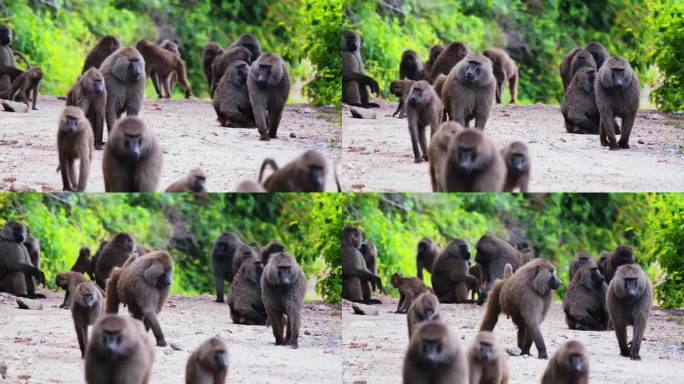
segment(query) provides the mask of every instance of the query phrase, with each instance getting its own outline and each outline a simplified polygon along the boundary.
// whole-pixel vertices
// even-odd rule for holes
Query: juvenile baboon
[[[392,115],[394,118],[398,113],[400,118],[406,117],[406,99],[408,96],[412,86],[415,82],[412,80],[395,80],[390,83],[390,92],[399,99],[399,102],[396,110]]]
[[[449,145],[443,173],[440,177],[440,191],[447,192],[502,192],[506,174],[506,167],[500,152],[496,148],[495,144],[478,129],[463,129],[454,136]]]
[[[150,77],[152,81],[159,98],[170,98],[172,89],[172,78],[171,74],[175,73],[185,93],[185,98],[189,98],[191,93],[191,88],[187,80],[186,68],[185,63],[181,58],[153,43],[146,40],[141,40],[136,44],[136,48],[144,59],[144,63],[146,77]],[[163,90],[164,96],[159,88],[160,83]]]
[[[88,341],[88,326],[94,324],[97,319],[103,314],[104,304],[104,298],[99,288],[92,281],[85,281],[76,286],[73,297],[73,302],[71,308],[71,312],[82,358],[85,358],[86,348]]]
[[[92,129],[81,108],[73,106],[66,106],[63,111],[60,117],[57,138],[57,142],[59,165],[62,181],[64,191],[84,192],[86,188],[89,175],[94,141]],[[77,174],[75,164],[79,160],[79,170]]]
[[[261,45],[258,39],[254,35],[248,34],[242,34],[227,48],[234,48],[239,46],[247,49],[250,53],[251,58],[249,62],[250,64],[258,59],[262,53],[261,49]]]
[[[380,106],[375,103],[369,103],[369,95],[367,87],[369,87],[371,92],[379,96],[379,86],[376,80],[364,73],[364,66],[360,51],[361,43],[361,39],[355,32],[345,29],[342,32],[342,80],[343,90],[342,99],[343,103],[353,106],[357,106],[365,108],[377,108]]]
[[[90,249],[86,246],[82,246],[79,251],[79,255],[76,261],[72,267],[71,267],[70,271],[74,272],[78,272],[82,274],[87,274],[91,280],[95,281],[94,268],[94,263],[91,257]]]
[[[266,265],[269,259],[272,254],[285,251],[285,245],[280,242],[275,240],[270,242],[260,250],[260,257],[262,264]]]
[[[212,65],[216,58],[224,52],[223,48],[218,44],[214,42],[209,42],[203,47],[202,56],[202,60],[204,73],[207,80],[207,84],[210,92],[213,96],[212,88],[213,80],[213,74]]]
[[[590,52],[596,64],[596,68],[599,69],[603,66],[604,62],[611,56],[609,54],[603,45],[597,42],[589,42],[585,47],[586,50]]]
[[[182,58],[179,48],[179,46],[177,42],[173,40],[165,39],[159,43],[159,47],[160,47],[174,54],[177,58]],[[171,89],[175,84],[177,79],[175,73],[171,73],[170,75]],[[158,78],[156,76],[152,76],[153,82],[158,82]],[[158,89],[158,83],[155,89]]]
[[[477,279],[477,284],[476,288],[471,290],[471,300],[474,302],[479,301],[478,304],[483,303],[484,299],[484,292],[485,284],[483,276],[482,266],[476,263],[469,267],[469,274]],[[478,299],[475,298],[477,294]]]
[[[607,267],[608,261],[611,256],[613,252],[606,251],[602,251],[599,256],[599,258],[596,264],[599,269],[599,271],[603,274],[605,279],[606,279],[606,283],[609,283],[609,280],[607,278]]]
[[[215,241],[212,250],[211,256],[212,264],[212,268],[217,296],[216,302],[224,302],[224,284],[225,280],[232,281],[234,274],[238,271],[233,271],[233,260],[234,254],[238,247],[243,244],[238,235],[232,232],[224,231],[218,237]]]
[[[343,298],[352,301],[376,304],[380,302],[369,297],[363,297],[361,287],[366,281],[370,282],[373,286],[383,290],[382,282],[379,276],[371,271],[369,271],[362,253],[359,251],[363,240],[363,235],[359,228],[351,226],[347,226],[342,230],[341,239],[342,263]]]
[[[468,351],[469,370],[470,384],[508,384],[508,368],[506,360],[506,354],[496,341],[495,337],[491,332],[485,331],[480,331],[476,336]]]
[[[100,70],[104,76],[107,95],[105,116],[108,132],[110,135],[116,121],[124,111],[130,116],[137,116],[140,112],[144,95],[146,76],[145,62],[141,54],[135,48],[125,47],[119,49],[107,57],[101,65]]]
[[[606,310],[606,295],[608,287],[604,280],[603,276],[595,265],[587,263],[579,267],[575,274],[571,274],[571,281],[563,301],[563,307],[565,314],[567,324],[570,329],[587,330],[603,330],[607,329],[608,319],[608,314]]]
[[[88,384],[99,384],[122,383],[131,384],[136,383],[145,384],[149,383],[154,359],[154,347],[147,337],[143,324],[136,319],[115,315],[104,315],[95,323],[87,348],[85,360],[85,379]]]
[[[563,97],[561,105],[561,111],[563,115],[566,131],[570,133],[587,134],[597,134],[599,130],[600,115],[596,103],[594,90],[596,75],[595,69],[589,67],[579,68],[575,74]]]
[[[28,233],[25,240],[24,240],[23,244],[26,248],[29,254],[31,264],[40,269],[40,241],[34,236]]]
[[[129,233],[122,232],[116,234],[113,238],[104,245],[101,252],[94,263],[94,269],[95,279],[98,285],[104,290],[106,286],[106,281],[109,277],[113,268],[122,266],[130,257],[136,254],[136,243],[133,237]]]
[[[117,121],[105,147],[103,161],[103,172],[106,192],[152,192],[156,191],[160,176],[163,160],[162,150],[158,138],[151,128],[145,126],[144,122],[140,118],[133,116],[128,116]]]
[[[101,38],[93,49],[88,53],[81,73],[85,73],[89,68],[99,68],[107,57],[121,48],[121,45],[117,37],[108,35]]]
[[[417,296],[410,306],[407,313],[407,320],[409,340],[411,339],[415,327],[420,323],[427,321],[440,320],[440,308],[438,299],[431,291],[427,291]]]
[[[205,183],[206,185],[206,173],[200,168],[198,167],[191,170],[187,175],[171,184],[164,192],[192,192],[197,193],[206,192]]]
[[[640,360],[639,351],[651,308],[653,296],[651,283],[644,272],[638,264],[625,264],[618,268],[615,275],[608,288],[607,301],[607,307],[610,320],[614,328],[618,342],[621,356],[629,357],[633,360]],[[630,324],[634,330],[630,346],[627,342],[627,328]]]
[[[457,42],[452,42],[440,53],[430,67],[430,82],[434,83],[439,74],[449,75],[449,74],[456,64],[469,55],[469,50],[463,43]]]
[[[16,78],[12,84],[12,86],[7,99],[25,103],[28,107],[30,100],[32,103],[32,110],[37,110],[36,105],[39,86],[43,76],[42,70],[38,67],[33,67],[25,71]]]
[[[441,248],[429,237],[423,237],[418,243],[417,248],[416,263],[417,277],[421,280],[423,280],[423,269],[424,269],[431,273],[433,269],[434,261],[441,252]]]
[[[289,95],[290,87],[290,78],[287,66],[283,60],[277,55],[273,53],[263,53],[257,60],[252,63],[247,80],[248,84],[249,96],[257,127],[261,136],[260,140],[268,141],[271,138],[276,138],[284,107]]]
[[[440,321],[427,321],[417,326],[411,339],[404,359],[403,370],[403,384],[428,384],[439,383],[462,384],[468,383],[468,364],[466,354],[459,342],[450,332],[446,325]]]
[[[432,285],[434,292],[442,303],[463,303],[468,302],[468,291],[477,288],[477,279],[469,274],[469,260],[471,256],[467,241],[460,239],[453,239],[435,260],[433,265],[433,269],[431,273]]]
[[[107,94],[105,87],[105,81],[103,76],[99,69],[95,68],[90,68],[80,76],[68,92],[66,102],[66,106],[77,106],[81,108],[84,114],[90,123],[95,140],[95,149],[102,149],[104,144],[103,135]]]
[[[247,244],[240,244],[236,249],[233,255],[232,266],[233,278],[237,272],[242,264],[246,262],[260,262],[260,256],[258,250],[254,246]]]
[[[210,94],[213,96],[220,81],[231,64],[232,63],[238,61],[242,61],[247,63],[251,63],[251,54],[247,48],[241,46],[237,46],[228,49],[217,56],[214,60],[211,67],[212,75],[212,82],[210,86]]]
[[[63,302],[59,307],[65,309],[70,309],[72,305],[74,295],[77,286],[81,283],[88,281],[83,274],[76,272],[62,272],[56,274],[55,282],[56,286],[65,290],[65,294]]]
[[[452,121],[448,121],[443,123],[432,138],[429,145],[428,149],[429,171],[431,180],[431,184],[433,192],[442,192],[442,184],[439,180],[445,171],[448,154],[448,145],[458,133],[463,129],[458,123]]]
[[[292,161],[282,168],[279,168],[273,159],[268,158],[263,161],[260,171],[258,180],[268,192],[323,192],[325,188],[325,182],[328,170],[325,159],[320,153],[310,148],[299,157]],[[264,171],[268,165],[273,169],[273,173],[263,180]]]
[[[377,248],[374,243],[367,240],[363,240],[359,249],[362,254],[367,267],[373,274],[377,274],[377,268],[378,264],[377,261],[378,257]],[[366,281],[365,283],[361,284],[361,286],[363,297],[370,297],[372,291],[378,288],[373,281]]]
[[[261,277],[261,285],[262,299],[272,327],[276,345],[286,345],[297,349],[300,326],[301,309],[306,289],[306,276],[294,257],[287,253],[281,252],[272,254]]]
[[[432,66],[436,60],[439,55],[445,50],[445,48],[442,44],[438,44],[433,46],[432,46],[429,52],[428,60],[425,63],[424,68],[425,70],[426,76],[430,74]]]
[[[606,281],[611,282],[619,266],[627,264],[634,264],[635,262],[634,254],[633,250],[630,246],[621,244],[616,247],[615,251],[608,254],[608,257],[604,265]]]
[[[586,264],[589,264],[595,267],[597,266],[593,259],[590,253],[583,251],[577,254],[576,258],[572,261],[570,269],[569,278],[571,280],[573,279],[575,274],[579,269],[581,267]]]
[[[416,81],[423,80],[424,72],[424,68],[423,64],[418,56],[415,51],[411,50],[407,50],[402,53],[399,71],[400,75],[400,79],[407,79]]]
[[[629,138],[639,105],[640,84],[628,61],[622,57],[609,57],[598,71],[598,79],[595,83],[595,94],[597,107],[600,115],[599,133],[601,145],[613,150],[620,148],[629,148]],[[621,127],[618,127],[615,117],[621,117]],[[620,140],[616,141],[616,133],[620,133]]]
[[[431,290],[422,281],[416,277],[408,276],[403,276],[398,273],[394,273],[391,278],[391,284],[400,291],[400,298],[395,313],[406,313],[416,297],[425,292],[429,292]]]
[[[506,264],[510,264],[514,272],[523,265],[524,261],[519,251],[507,242],[491,234],[484,234],[478,241],[476,245],[476,254],[475,261],[482,267],[482,276],[485,287],[483,294],[486,295],[491,289],[496,280],[503,278]]]
[[[536,259],[519,268],[512,276],[496,282],[491,290],[487,300],[487,308],[479,330],[493,331],[501,312],[508,314],[518,329],[518,345],[523,355],[529,355],[532,342],[536,345],[539,359],[548,359],[545,343],[540,328],[540,324],[544,319],[551,303],[553,291],[559,288],[561,284],[554,267],[550,262],[544,259]]]
[[[565,93],[568,87],[578,70],[586,68],[597,70],[598,68],[594,59],[590,52],[583,48],[578,47],[572,50],[569,54],[565,56],[563,61],[559,69],[560,75],[562,80],[564,93]]]
[[[15,52],[10,45],[11,45],[13,38],[12,30],[6,25],[0,23],[0,95],[10,91],[12,83],[22,72],[17,66],[15,58]]]
[[[527,147],[523,142],[516,141],[502,148],[501,154],[506,165],[506,175],[503,188],[503,192],[512,192],[517,188],[521,192],[528,192],[529,179],[530,175],[531,163]]]
[[[224,74],[220,79],[213,95],[213,105],[220,123],[223,127],[256,127],[255,119],[250,102],[247,84],[247,79],[249,71],[249,66],[245,61],[239,60],[235,60],[229,65]]]
[[[45,285],[45,274],[37,267],[32,264],[27,248],[23,244],[27,236],[27,229],[25,225],[17,221],[11,220],[7,221],[0,232],[0,292],[7,292],[17,296],[32,298],[45,298],[44,294],[36,293],[35,281],[39,284]]]
[[[225,384],[228,372],[228,352],[227,347],[224,341],[218,337],[212,337],[201,344],[189,357],[186,367],[185,384]]]
[[[230,308],[230,314],[231,318],[235,324],[256,325],[265,325],[267,316],[265,308],[262,299],[260,281],[264,267],[260,261],[253,259],[242,263],[233,279],[228,296],[228,304]]]
[[[443,106],[441,100],[427,81],[422,80],[413,84],[406,99],[407,106],[406,108],[409,132],[411,140],[415,163],[419,163],[428,159],[428,151],[425,133],[426,127],[430,125],[430,138],[436,133],[442,120]]]
[[[483,55],[487,57],[491,60],[492,64],[493,73],[496,79],[496,103],[502,103],[503,87],[504,83],[507,81],[509,85],[510,101],[511,104],[515,104],[517,97],[517,87],[519,72],[516,64],[514,60],[512,60],[505,50],[497,48],[488,48],[483,51]]]
[[[571,340],[566,343],[555,353],[549,362],[541,380],[541,384],[585,384],[589,383],[589,359],[584,347],[579,341]]]
[[[449,74],[443,89],[443,98],[448,99],[450,119],[455,121],[468,129],[471,120],[475,118],[475,127],[484,130],[493,103],[496,90],[496,81],[492,68],[492,63],[487,57],[477,54],[470,54],[456,64]]]

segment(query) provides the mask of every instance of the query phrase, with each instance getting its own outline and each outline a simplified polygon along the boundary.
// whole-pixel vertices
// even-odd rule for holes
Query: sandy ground
[[[562,303],[554,302],[542,326],[543,335],[550,356],[564,343],[574,338],[582,342],[590,355],[590,381],[595,384],[608,383],[612,384],[625,383],[633,384],[681,382],[684,372],[684,318],[681,311],[678,315],[657,309],[652,310],[640,353],[643,360],[636,362],[620,356],[614,332],[584,331],[569,330],[565,324]],[[395,384],[401,382],[401,372],[404,354],[408,341],[406,315],[392,313],[396,308],[397,300],[385,298],[378,317],[353,315],[349,302],[343,304],[343,333],[344,383],[368,384],[390,383]],[[477,331],[485,308],[472,304],[446,304],[441,307],[442,318],[462,342],[464,347],[470,344]],[[535,356],[507,357],[511,384],[539,382],[548,361],[536,358],[536,349],[533,345],[532,352]],[[516,347],[516,331],[512,322],[501,315],[494,333],[504,348]]]
[[[528,144],[533,165],[529,191],[544,192],[603,192],[626,191],[680,191],[684,189],[684,128],[684,120],[679,116],[648,111],[639,111],[630,139],[631,150],[612,151],[600,146],[598,135],[576,135],[566,133],[559,107],[540,105],[495,105],[484,131],[501,147],[517,139]],[[391,117],[397,103],[390,103],[377,110],[377,120],[352,119],[348,106],[343,108],[343,128],[341,181],[343,190],[362,191],[388,191],[431,192],[427,162],[415,165],[406,120]]]
[[[304,305],[298,350],[275,346],[272,331],[267,327],[235,325],[230,321],[228,305],[215,303],[209,295],[194,297],[171,296],[160,315],[160,320],[167,342],[179,346],[180,351],[167,347],[157,348],[151,383],[184,383],[186,362],[192,350],[207,338],[217,335],[227,341],[229,352],[229,381],[236,383],[339,383],[342,374],[341,345],[341,318],[339,308],[319,302],[308,302]],[[16,305],[14,297],[0,294],[0,367],[4,362],[8,367],[8,376],[4,381],[0,375],[0,383],[84,383],[84,367],[69,311],[58,308],[64,298],[61,293],[50,293],[47,300],[41,300],[45,309],[38,311],[19,310]]]
[[[286,107],[278,132],[278,138],[267,142],[259,141],[257,129],[224,128],[217,123],[215,112],[209,100],[185,99],[145,99],[140,117],[159,135],[164,152],[164,163],[159,187],[160,191],[195,167],[201,166],[208,175],[207,186],[209,191],[233,191],[242,179],[257,179],[260,166],[264,158],[272,157],[282,166],[309,148],[321,151],[331,165],[338,159],[340,136],[339,116],[332,109],[316,108],[305,105],[291,105]],[[38,111],[31,111],[27,114],[19,113],[0,112],[0,190],[19,190],[53,191],[62,189],[61,176],[55,170],[58,164],[56,148],[57,122],[65,102],[51,96],[39,97]],[[102,151],[95,151],[87,192],[105,191],[102,173]],[[334,178],[329,175],[326,190],[335,191]]]

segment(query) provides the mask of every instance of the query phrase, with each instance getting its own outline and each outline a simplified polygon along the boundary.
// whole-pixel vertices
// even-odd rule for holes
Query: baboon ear
[[[532,284],[533,289],[540,295],[543,296],[548,292],[549,288],[549,281],[551,277],[547,268],[537,267],[537,271],[533,279]]]

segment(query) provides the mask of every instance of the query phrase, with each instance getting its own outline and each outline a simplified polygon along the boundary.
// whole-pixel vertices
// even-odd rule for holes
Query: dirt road
[[[501,147],[512,141],[519,140],[527,143],[532,159],[532,173],[530,183],[530,192],[603,192],[626,191],[682,191],[684,187],[684,122],[681,116],[640,110],[630,140],[631,150],[610,151],[600,145],[598,135],[575,135],[566,133],[559,107],[540,105],[495,105],[492,111],[485,132]],[[348,106],[343,111],[341,184],[344,191],[386,191],[431,192],[427,163],[414,164],[406,119],[391,118],[397,103],[390,103],[377,110],[377,120],[364,120],[351,118]]]
[[[146,99],[140,116],[159,136],[164,152],[164,161],[159,190],[163,191],[169,184],[185,175],[189,170],[197,166],[202,167],[208,175],[207,186],[210,191],[233,191],[242,179],[257,179],[260,166],[264,158],[272,156],[281,166],[298,156],[307,149],[312,148],[322,152],[331,165],[338,158],[340,138],[339,114],[330,109],[312,107],[304,105],[292,105],[286,107],[277,138],[268,142],[259,141],[256,129],[223,128],[218,124],[214,110],[209,100],[181,99],[166,100]],[[61,177],[55,170],[58,164],[56,148],[56,125],[65,102],[51,96],[39,97],[38,110],[27,113],[0,112],[0,190],[19,190],[53,191],[62,189]],[[92,192],[104,191],[102,172],[102,151],[95,151],[87,191]],[[334,180],[331,175],[327,181],[326,190],[335,191]]]

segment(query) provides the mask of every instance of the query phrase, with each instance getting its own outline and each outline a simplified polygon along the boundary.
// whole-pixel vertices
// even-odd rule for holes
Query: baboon
[[[603,64],[610,56],[609,54],[603,45],[597,42],[589,42],[585,47],[586,50],[590,52],[593,57],[596,64],[596,68],[599,69],[603,66]]]
[[[448,121],[443,123],[432,138],[429,145],[428,149],[429,171],[431,180],[431,184],[433,192],[444,192],[441,190],[442,185],[439,180],[445,171],[448,152],[448,145],[458,133],[463,129],[458,123],[452,121]]]
[[[404,359],[403,370],[403,384],[426,384],[437,383],[468,384],[468,364],[465,352],[458,341],[442,321],[425,321],[417,326],[411,339]]]
[[[540,328],[540,324],[544,319],[551,303],[553,291],[560,287],[561,281],[557,276],[554,266],[548,261],[544,259],[536,259],[521,267],[511,276],[495,282],[488,296],[486,311],[479,330],[493,331],[501,312],[507,314],[518,328],[518,345],[523,355],[529,355],[532,342],[536,345],[539,359],[548,359],[545,343]]]
[[[565,92],[561,105],[561,111],[563,115],[565,127],[568,133],[589,134],[597,134],[599,131],[600,115],[596,103],[594,90],[596,75],[595,69],[589,67],[585,67],[577,70],[570,84]]]
[[[87,274],[91,280],[95,281],[94,268],[94,263],[91,257],[90,249],[86,246],[82,246],[79,251],[79,255],[76,261],[69,271],[74,272],[78,272],[82,274]]]
[[[399,99],[399,102],[396,110],[392,115],[394,118],[398,113],[400,118],[406,117],[406,99],[408,96],[412,86],[415,82],[412,80],[395,80],[390,83],[390,92]]]
[[[629,138],[639,105],[640,84],[628,61],[622,57],[609,57],[598,71],[598,81],[594,83],[596,102],[600,116],[599,132],[601,145],[613,150],[620,148],[629,149]],[[621,127],[618,127],[615,117],[621,117]],[[620,133],[620,140],[616,141],[616,133]]]
[[[571,82],[579,69],[586,68],[597,70],[598,68],[594,59],[590,52],[583,48],[574,48],[569,54],[565,56],[563,61],[559,69],[560,75],[562,80],[564,93],[567,91],[568,86]]]
[[[447,78],[448,80],[448,76],[444,74],[439,74],[435,80],[433,84],[433,88],[440,98],[442,98],[444,83],[445,85]],[[445,107],[446,109],[446,104]]]
[[[342,32],[342,76],[343,94],[342,99],[343,103],[353,106],[357,106],[365,108],[379,108],[378,104],[369,102],[369,95],[367,87],[374,93],[379,96],[380,92],[378,82],[374,79],[364,73],[364,66],[360,51],[361,43],[361,39],[355,32],[345,29]]]
[[[610,320],[614,327],[620,350],[621,356],[630,357],[631,360],[640,360],[639,351],[651,308],[652,302],[652,286],[645,273],[638,264],[627,264],[619,266],[614,277],[611,281],[608,290],[606,303]],[[633,329],[633,335],[630,346],[627,342],[627,328],[630,324]]]
[[[471,120],[475,118],[475,127],[484,130],[494,99],[494,95],[496,91],[496,81],[492,68],[492,63],[486,56],[475,54],[470,54],[457,64],[449,73],[443,91],[443,97],[447,100],[450,120],[454,120],[467,129]]]
[[[246,262],[260,262],[260,256],[258,250],[254,246],[247,244],[240,244],[236,249],[233,255],[232,265],[233,277],[237,274],[237,272],[242,264]]]
[[[202,60],[204,73],[207,80],[207,84],[210,92],[213,96],[211,89],[213,82],[213,74],[212,65],[216,58],[224,52],[223,48],[218,44],[214,42],[209,42],[203,47],[202,56]]]
[[[213,105],[220,123],[223,127],[256,127],[255,119],[250,102],[247,84],[247,79],[249,71],[249,66],[245,61],[239,60],[235,60],[227,68],[224,75],[221,77],[213,94]]]
[[[479,331],[468,351],[469,371],[469,384],[484,384],[488,383],[495,384],[507,384],[509,376],[506,358],[506,354],[496,341],[495,337],[491,332],[485,331]]]
[[[193,351],[188,360],[186,368],[185,384],[225,384],[228,371],[228,352],[227,347],[224,341],[218,337],[213,337],[201,343],[198,348]]]
[[[235,192],[244,193],[263,193],[268,192],[264,188],[262,184],[251,180],[242,180],[238,185],[235,190]]]
[[[191,94],[191,88],[187,80],[187,76],[185,63],[181,58],[153,43],[146,40],[141,40],[136,44],[136,48],[144,59],[145,75],[152,79],[153,84],[159,98],[171,98],[172,84],[173,77],[170,74],[175,73],[185,93],[185,98],[189,98]],[[161,90],[159,86],[161,82]]]
[[[164,251],[153,251],[127,262],[123,267],[115,267],[107,283],[106,294],[106,313],[118,313],[119,303],[126,305],[133,318],[143,321],[146,329],[152,329],[157,342],[157,346],[164,347],[166,343],[157,315],[162,309],[167,297],[171,285],[174,265],[170,255]]]
[[[106,289],[106,282],[110,275],[114,267],[120,267],[132,256],[136,254],[136,243],[133,237],[129,233],[122,232],[117,234],[109,241],[104,246],[94,265],[95,280],[102,289]]]
[[[220,81],[232,62],[241,61],[248,63],[248,64],[252,62],[251,58],[251,54],[247,48],[240,46],[235,46],[224,51],[214,59],[211,67],[212,75],[212,82],[210,86],[210,93],[212,98]]]
[[[563,307],[565,314],[567,324],[570,329],[587,330],[606,330],[608,322],[608,314],[606,310],[606,295],[608,287],[604,280],[603,276],[595,265],[587,263],[579,267],[575,274],[571,274],[571,281],[563,301]]]
[[[463,129],[454,136],[449,145],[443,173],[440,177],[440,191],[447,192],[502,192],[506,174],[506,167],[500,152],[496,149],[495,144],[478,129]]]
[[[438,299],[431,291],[427,291],[417,296],[410,306],[407,313],[407,320],[409,340],[411,339],[414,329],[418,324],[426,321],[439,320],[441,319],[440,314],[440,308]]]
[[[485,297],[491,289],[496,280],[503,278],[506,264],[510,264],[515,272],[523,265],[524,261],[519,251],[507,242],[491,234],[484,234],[478,241],[476,245],[476,254],[475,261],[482,267],[482,276],[485,287],[483,294]]]
[[[217,296],[216,302],[224,302],[224,284],[225,280],[232,282],[233,276],[237,271],[233,271],[233,260],[234,254],[238,247],[243,244],[238,235],[232,232],[224,231],[218,237],[215,241],[213,246],[211,255],[212,263],[212,268]]]
[[[67,309],[71,308],[76,288],[79,284],[88,281],[84,276],[84,275],[78,272],[73,272],[65,272],[57,273],[55,280],[56,286],[65,290],[65,294],[63,302],[60,306],[60,308]]]
[[[24,103],[28,106],[30,101],[32,104],[32,110],[37,110],[36,106],[39,86],[43,76],[42,70],[38,67],[34,67],[29,69],[28,69],[19,75],[14,81],[8,96],[8,99]]]
[[[117,121],[105,147],[103,161],[103,170],[106,192],[152,192],[156,191],[160,176],[163,159],[162,148],[156,135],[140,118],[133,116],[128,116]]]
[[[505,50],[497,48],[488,48],[483,51],[483,55],[487,57],[491,60],[492,64],[493,73],[496,79],[496,103],[502,103],[503,87],[504,83],[507,81],[509,85],[510,101],[511,104],[515,104],[517,97],[517,87],[519,72],[516,64],[514,60],[512,60]]]
[[[259,260],[248,260],[241,265],[233,279],[228,296],[228,304],[230,308],[230,316],[235,324],[256,325],[266,325],[267,314],[262,300],[260,280],[264,268],[262,264]]]
[[[249,96],[257,127],[261,136],[260,140],[267,141],[271,138],[276,138],[284,107],[289,95],[290,87],[290,78],[287,66],[283,60],[277,55],[273,53],[263,53],[257,60],[252,63],[247,80],[248,84]]]
[[[589,264],[596,268],[596,264],[593,259],[590,253],[583,251],[577,254],[576,258],[572,261],[570,269],[569,278],[571,280],[573,279],[575,274],[579,269],[581,267],[586,264]]]
[[[103,314],[104,304],[104,298],[99,288],[92,281],[85,281],[76,286],[74,293],[73,300],[71,308],[71,312],[82,358],[85,358],[86,348],[88,341],[88,326],[94,324],[97,319]]]
[[[94,325],[91,335],[90,341],[87,346],[85,361],[85,377],[87,384],[97,384],[124,383],[128,384],[137,383],[145,384],[149,383],[154,359],[154,347],[147,337],[142,323],[135,319],[111,314],[102,316]]]
[[[251,64],[255,61],[260,57],[262,53],[261,49],[261,45],[258,39],[254,36],[250,34],[241,34],[229,47],[229,49],[240,46],[245,48],[249,50],[251,58],[248,62]]]
[[[57,136],[57,143],[59,163],[59,169],[61,173],[63,188],[64,191],[84,192],[86,188],[89,175],[94,141],[91,125],[79,107],[71,106],[66,106],[63,111],[60,118]],[[79,170],[77,175],[76,171],[75,164],[78,159],[79,163]]]
[[[406,108],[409,132],[412,145],[415,163],[419,163],[428,159],[427,144],[425,134],[426,127],[430,125],[430,138],[436,133],[441,123],[443,111],[443,104],[438,96],[427,81],[422,80],[413,84],[406,99],[407,106]]]
[[[418,56],[415,51],[411,50],[405,50],[402,54],[399,71],[400,73],[400,79],[407,79],[416,81],[423,80],[424,72],[424,68],[423,64]]]
[[[280,169],[273,159],[268,158],[263,161],[260,171],[258,180],[268,192],[323,192],[325,188],[325,182],[328,170],[325,159],[320,153],[310,148],[299,157],[292,161]],[[264,180],[263,178],[265,169],[269,165],[274,171]]]
[[[606,251],[602,251],[599,256],[599,258],[597,262],[597,268],[598,266],[600,272],[603,274],[605,279],[606,279],[606,283],[610,283],[607,277],[607,267],[608,261],[611,256],[613,252]]]
[[[271,323],[276,345],[287,345],[293,348],[298,348],[298,341],[300,326],[301,309],[306,289],[306,276],[294,257],[288,253],[280,252],[272,255],[264,269],[260,282],[261,286],[262,298],[266,312]]]
[[[634,254],[633,250],[630,246],[621,244],[616,247],[615,251],[608,254],[608,257],[604,265],[606,281],[611,282],[619,266],[627,264],[634,264],[635,262]]]
[[[102,149],[104,144],[103,135],[107,94],[105,87],[105,81],[103,76],[99,69],[95,68],[90,68],[80,76],[68,92],[66,102],[66,106],[79,106],[90,123],[95,141],[95,149]]]
[[[432,46],[429,52],[429,56],[427,61],[425,63],[424,67],[426,75],[431,73],[431,69],[438,56],[445,50],[444,46],[440,44],[439,44]]]
[[[45,287],[45,274],[37,267],[32,264],[28,250],[23,244],[27,237],[27,229],[25,225],[17,221],[11,220],[7,221],[0,232],[0,292],[7,292],[16,296],[31,298],[45,298],[44,294],[36,293],[35,283],[41,284]]]
[[[179,48],[179,46],[177,42],[173,40],[165,39],[159,43],[159,47],[160,47],[174,54],[177,58],[182,58]],[[175,72],[170,74],[171,90],[177,81]],[[153,82],[158,82],[158,78],[156,76],[152,76]],[[158,89],[158,84],[156,89]]]
[[[432,287],[440,302],[443,303],[463,303],[468,302],[468,291],[477,288],[477,279],[469,274],[469,260],[471,255],[469,250],[468,243],[462,239],[453,239],[447,246],[437,257],[434,262],[431,274],[432,283]]]
[[[370,297],[363,297],[361,288],[368,280],[375,287],[383,291],[382,281],[378,275],[368,270],[364,257],[360,250],[363,238],[362,232],[359,228],[351,226],[347,226],[342,230],[341,239],[342,263],[343,298],[356,302],[363,302],[367,304],[379,304],[380,300],[375,300]]]
[[[434,83],[439,74],[449,75],[452,69],[463,59],[469,55],[469,50],[463,43],[457,42],[452,42],[440,53],[430,67],[430,83]]]
[[[476,263],[469,267],[469,274],[477,279],[477,284],[476,288],[471,290],[471,298],[472,302],[476,302],[476,294],[479,300],[480,299],[478,304],[482,303],[484,299],[484,293],[483,295],[485,285],[483,275],[482,266]],[[479,298],[482,297],[482,299]]]
[[[187,175],[171,184],[164,192],[192,192],[197,193],[206,192],[205,183],[206,185],[206,173],[200,168],[198,167],[191,170]]]
[[[125,47],[119,49],[110,55],[102,62],[100,69],[105,80],[105,85],[107,94],[105,116],[109,136],[120,115],[125,111],[128,116],[137,116],[140,112],[144,95],[146,76],[145,62],[141,54],[135,48]]]
[[[432,273],[434,261],[441,252],[441,248],[429,237],[423,237],[418,243],[417,248],[416,263],[417,277],[421,280],[423,280],[423,269],[427,270],[430,273]]]
[[[99,69],[106,58],[121,48],[121,44],[117,37],[108,35],[101,38],[93,49],[88,53],[81,73],[85,73],[88,69],[93,68]]]
[[[367,240],[363,240],[359,249],[362,254],[368,270],[374,274],[377,274],[377,256],[378,258],[377,248],[374,243]],[[363,297],[370,297],[372,291],[378,288],[373,281],[365,281],[361,286],[362,293]]]
[[[271,241],[264,247],[260,251],[260,258],[263,265],[266,265],[271,255],[278,252],[285,252],[285,245],[278,241]]]
[[[400,291],[400,298],[395,313],[406,313],[416,297],[425,292],[429,292],[430,290],[422,281],[416,277],[408,276],[403,276],[398,273],[394,273],[391,278],[391,284]]]
[[[17,66],[14,53],[19,54],[10,47],[13,39],[13,34],[11,29],[6,25],[0,23],[0,94],[3,94],[11,90],[12,83],[22,72]]]
[[[528,192],[529,179],[530,175],[531,163],[527,147],[523,142],[516,141],[502,148],[501,154],[506,165],[506,175],[503,188],[503,192],[512,192],[517,188],[521,192]]]
[[[29,254],[32,265],[40,269],[40,243],[38,239],[34,236],[28,233],[25,240],[24,240],[23,244],[26,248]]]
[[[589,383],[589,359],[584,347],[578,340],[571,340],[562,345],[549,362],[541,380],[541,384],[585,384]]]

